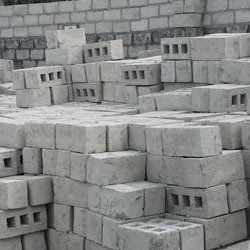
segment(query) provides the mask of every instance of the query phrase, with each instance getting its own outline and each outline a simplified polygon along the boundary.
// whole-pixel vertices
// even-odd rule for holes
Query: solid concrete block
[[[75,153],[71,152],[70,163],[71,161],[71,179],[74,180],[84,182],[86,181],[87,169],[87,156],[83,154]]]
[[[89,83],[96,83],[101,82],[101,64],[100,62],[97,62],[93,63],[89,63],[85,64],[86,76],[86,81]]]
[[[177,60],[190,59],[191,49],[191,47],[190,38],[178,37],[174,37],[176,38],[167,38],[161,39],[162,59],[165,60]]]
[[[212,218],[220,215],[227,214],[229,211],[228,206],[226,185],[222,185],[209,188],[205,189],[201,189],[187,188],[179,186],[169,186],[169,184],[166,188],[168,209],[170,213],[189,216],[193,216],[201,218]]]
[[[102,244],[102,236],[103,220],[103,216],[99,214],[91,212],[92,211],[87,211],[87,238],[92,241],[97,243]]]
[[[47,44],[47,48],[50,49],[60,47],[71,47],[78,46],[86,44],[86,39],[85,30],[82,28],[78,29],[58,30],[46,31],[45,33]]]
[[[183,82],[191,82],[193,81],[192,74],[192,66],[191,61],[181,60],[175,62],[176,74],[176,82],[180,83]]]
[[[230,213],[245,209],[248,207],[249,207],[248,194],[247,188],[247,184],[245,180],[240,180],[231,183],[227,185],[227,191],[228,197],[229,209]]]
[[[215,126],[202,126],[196,125],[190,126],[178,125],[166,125],[166,128],[162,132],[163,143],[164,155],[171,156],[201,157],[213,156],[221,154],[222,149],[221,138],[219,127]]]
[[[196,87],[192,88],[192,108],[193,112],[210,112],[210,88],[206,86],[202,86],[200,87]]]
[[[74,64],[76,65],[71,65],[70,67],[71,69],[72,83],[85,83],[87,81],[86,78],[86,73],[85,64]]]
[[[138,105],[138,91],[136,86],[125,86],[126,102],[128,104],[134,105]]]
[[[146,155],[144,153],[140,153],[135,151],[119,151],[117,152],[93,154],[88,158],[87,165],[87,182],[98,185],[107,185],[123,183],[135,181],[144,180],[145,176]]]
[[[125,84],[123,83],[110,82],[110,83],[105,82],[104,84],[103,82],[103,100],[107,101],[118,102],[126,102],[125,89]]]
[[[43,174],[48,175],[56,175],[57,173],[57,157],[58,153],[57,150],[54,150],[42,149],[42,154],[43,170]]]
[[[42,161],[42,150],[39,148],[30,148],[27,147],[22,150],[23,155],[23,170],[25,174],[42,174],[43,170]]]
[[[156,100],[156,98],[157,94],[151,94],[147,95],[139,96],[138,99],[140,111],[140,113],[145,113],[153,111],[157,111]]]
[[[73,218],[73,207],[65,205],[55,204],[54,203],[52,207],[53,211],[53,226],[56,230],[64,232],[67,232],[72,230]]]
[[[66,85],[59,85],[61,86],[56,86],[50,87],[51,97],[51,101],[52,105],[57,105],[68,102],[69,100],[68,86]]]
[[[15,237],[13,238],[5,239],[1,239],[0,242],[0,248],[6,250],[23,250],[22,245],[21,238],[19,237]]]
[[[84,208],[74,207],[74,215],[73,228],[73,232],[76,234],[86,237],[87,235],[87,216],[88,210]]]
[[[51,104],[51,100],[50,89],[48,88],[42,88],[38,89],[33,89],[17,90],[16,93],[16,101],[17,107],[23,108],[27,108],[45,106],[50,106]]]
[[[85,61],[86,63],[93,62],[105,61],[114,60],[124,59],[124,55],[123,46],[122,40],[110,40],[112,41],[107,41],[89,44],[83,45],[83,49]]]
[[[71,175],[71,153],[69,151],[63,150],[58,150],[57,153],[56,171],[56,175],[59,176],[64,177],[68,177],[68,179]]]
[[[47,250],[46,241],[45,242],[44,232],[38,232],[34,233],[28,234],[22,236],[22,238],[23,250],[31,250],[36,249],[43,250]]]
[[[190,158],[172,157],[168,157],[153,155],[149,154],[147,158],[147,176],[149,181],[165,183],[175,185],[181,185],[187,187],[201,188],[205,188],[240,180],[245,178],[244,168],[242,156],[241,151],[223,151],[221,155],[205,158]]]
[[[176,74],[175,65],[175,61],[162,61],[161,64],[161,81],[164,82],[172,82],[172,83],[176,81]]]

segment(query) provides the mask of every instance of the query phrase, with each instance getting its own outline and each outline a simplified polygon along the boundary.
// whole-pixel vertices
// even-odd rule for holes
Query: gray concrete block
[[[54,86],[50,87],[51,97],[51,101],[52,105],[57,105],[68,102],[69,100],[68,86],[66,85],[60,85],[58,86]]]
[[[88,210],[84,208],[74,207],[74,215],[73,228],[73,232],[76,234],[80,235],[84,237],[87,237],[87,216]]]
[[[170,61],[162,61],[161,64],[161,81],[164,82],[172,82],[172,83],[176,81],[175,62],[176,61],[172,61],[168,60]]]
[[[140,111],[140,113],[145,113],[153,111],[157,111],[156,102],[156,98],[157,94],[155,93],[156,94],[151,94],[147,95],[139,96],[138,99]]]
[[[114,82],[106,83],[107,82],[103,83],[103,100],[107,101],[118,102],[126,102],[125,89],[125,84],[123,83],[118,83]]]
[[[13,238],[5,239],[1,239],[0,242],[0,248],[1,248],[5,250],[21,250],[23,249],[22,246],[21,238],[19,237],[15,237]]]
[[[125,86],[125,91],[126,103],[129,104],[134,105],[138,105],[138,91],[136,86]]]
[[[99,214],[91,212],[92,211],[87,211],[87,238],[90,240],[99,244],[102,244],[102,238],[103,220],[103,216]]]
[[[37,232],[35,233],[27,234],[23,236],[22,237],[23,250],[31,250],[36,249],[43,250],[47,250],[46,241],[45,242],[44,232]]]
[[[85,83],[87,81],[86,78],[86,73],[85,64],[75,64],[70,66],[71,70],[72,79],[72,83]]]
[[[71,179],[79,181],[84,182],[86,181],[87,169],[87,157],[86,155],[77,153],[71,152],[70,163],[71,161]]]
[[[23,154],[23,163],[24,173],[29,174],[41,174],[42,172],[42,152],[40,148],[24,148],[22,152]]]
[[[85,64],[86,76],[86,82],[91,83],[97,83],[101,82],[101,64],[103,64],[99,62],[95,62],[93,63],[89,63]]]

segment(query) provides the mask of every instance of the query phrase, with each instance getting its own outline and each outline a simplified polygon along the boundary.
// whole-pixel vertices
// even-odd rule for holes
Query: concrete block
[[[209,75],[208,70],[208,62],[210,61],[194,61],[192,62],[193,70],[193,81],[196,83],[202,83],[207,84],[208,82]]]
[[[144,153],[140,153],[135,151],[119,151],[117,152],[93,154],[88,158],[87,165],[87,182],[98,185],[107,185],[123,183],[144,180],[145,176],[146,155]]]
[[[70,163],[71,161],[71,179],[74,180],[84,182],[86,181],[87,169],[87,157],[86,155],[77,153],[71,152]]]
[[[56,168],[56,174],[57,176],[66,177],[70,178],[71,174],[71,153],[69,151],[63,150],[59,150],[57,151]]]
[[[123,83],[118,83],[114,82],[106,83],[107,82],[103,83],[103,100],[107,101],[118,102],[126,102],[125,89],[125,84]]]
[[[224,72],[222,66],[221,61],[208,61],[208,83],[211,84],[220,84],[221,82],[222,76]]]
[[[229,209],[230,213],[231,213],[248,208],[249,206],[248,195],[247,184],[245,180],[240,180],[231,183],[227,185],[227,191],[228,197]]]
[[[229,151],[225,150],[227,151],[223,151],[221,155],[211,157],[203,158],[192,158],[170,157],[148,154],[147,159],[147,176],[149,181],[155,182],[159,182],[174,185],[181,185],[186,187],[201,188],[206,188],[211,187],[244,179],[245,177],[242,155],[241,151]]]
[[[46,241],[45,242],[44,232],[38,232],[34,233],[28,234],[22,236],[22,238],[23,250],[31,250],[36,249],[43,250],[47,250]]]
[[[68,86],[66,85],[59,85],[61,86],[56,86],[50,87],[51,95],[51,101],[52,105],[57,105],[68,102],[69,101]]]
[[[78,29],[59,30],[47,31],[45,33],[47,44],[48,49],[51,49],[59,47],[71,47],[78,46],[86,44],[86,39],[85,30],[82,28]]]
[[[44,122],[46,121],[43,121],[39,122],[34,122],[26,123],[25,126],[26,143],[28,148],[29,147],[41,148],[54,149],[55,147],[55,124]]]
[[[58,154],[57,150],[42,149],[42,156],[43,170],[43,174],[48,175],[56,175],[57,173],[57,154]]]
[[[62,232],[68,232],[72,230],[73,220],[73,207],[68,206],[66,205],[54,204],[52,205],[53,213],[53,222],[52,224],[55,229]]]
[[[25,174],[40,174],[43,172],[42,167],[42,152],[40,148],[30,148],[27,147],[22,150],[23,155],[23,169]]]
[[[70,124],[63,123],[59,124],[59,122],[56,126],[56,147],[59,149],[69,150],[75,152],[83,153],[88,154],[93,153],[106,152],[106,130],[107,130],[105,125],[91,124],[74,123]]]
[[[164,61],[164,59],[161,63],[161,81],[164,82],[176,82],[176,74],[175,65],[175,61]]]
[[[180,125],[174,124],[176,125],[166,125],[166,128],[162,132],[163,143],[164,155],[171,156],[201,157],[213,156],[221,154],[222,150],[221,138],[220,131],[219,127],[215,126],[197,126],[199,125],[187,126]]]
[[[87,238],[92,241],[97,243],[102,244],[103,218],[103,216],[99,214],[91,212],[92,211],[87,211]]]
[[[206,86],[202,86],[200,87],[196,87],[192,88],[192,110],[195,112],[210,112],[210,88]]]
[[[23,108],[27,108],[45,106],[50,106],[51,104],[50,88],[41,88],[39,89],[33,89],[17,90],[16,93],[16,101],[17,107]]]
[[[19,237],[15,237],[13,238],[5,239],[1,239],[0,242],[0,248],[6,250],[21,250],[23,249],[22,246],[21,238]]]
[[[3,177],[15,175],[17,174],[17,154],[16,150],[2,147],[1,149],[0,147],[0,176]]]
[[[147,95],[139,96],[138,99],[140,111],[140,113],[145,113],[153,111],[157,111],[156,102],[156,98],[157,94],[155,93],[156,94],[151,94]]]
[[[124,55],[123,46],[122,40],[110,40],[112,41],[107,41],[89,44],[83,45],[83,50],[86,63],[93,62],[105,61],[114,60],[124,59]]]
[[[166,187],[167,197],[168,210],[171,214],[175,214],[189,216],[193,216],[201,218],[211,218],[225,214],[229,212],[228,206],[226,185],[222,185],[208,188],[207,189],[187,188],[179,186],[168,186]]]
[[[141,86],[150,85],[156,85],[161,83],[161,72],[160,74],[161,68],[161,64],[160,62],[152,61],[146,61],[144,62],[138,61],[134,63],[129,63],[125,65],[122,66],[122,81],[127,85],[143,85]]]
[[[88,80],[85,80],[89,83],[96,83],[101,82],[101,64],[100,62],[97,62],[93,63],[89,63],[85,64],[86,75],[86,79]]]
[[[102,83],[80,83],[76,84],[72,84],[73,88],[74,101],[85,102],[87,101],[90,102],[98,103],[102,101],[103,99],[103,88]]]
[[[46,61],[46,65],[67,65],[80,64],[83,62],[82,47],[80,46],[78,47],[69,47],[61,48],[49,49],[45,50]]]
[[[126,102],[128,104],[134,105],[138,105],[138,91],[136,86],[125,86]]]
[[[0,71],[12,71],[14,68],[14,64],[12,60],[0,59]]]
[[[41,231],[47,229],[47,221],[46,210],[45,206],[39,206],[35,207],[29,207],[16,210],[10,210],[6,211],[4,210],[0,210],[1,225],[0,226],[1,230],[0,231],[0,239],[3,239],[10,238],[31,233]]]
[[[243,150],[242,153],[244,165],[245,170],[245,174],[247,179],[250,178],[250,151],[248,150]]]
[[[78,235],[80,235],[84,237],[87,237],[87,216],[88,210],[84,208],[74,207],[74,215],[73,228],[73,232]]]
[[[85,83],[87,81],[86,78],[86,73],[85,64],[75,64],[70,66],[71,70],[72,79],[72,83]]]
[[[54,203],[61,204],[79,207],[85,207],[85,209],[88,205],[88,193],[89,185],[85,183],[83,183],[66,178],[58,177],[54,177],[53,179]]]
[[[13,76],[12,71],[0,71],[0,82],[3,83],[11,83],[12,81]]]
[[[193,81],[192,74],[192,65],[191,61],[187,60],[180,60],[175,62],[176,72],[176,82],[180,82],[178,83],[185,82],[191,82]]]
[[[161,39],[162,59],[165,60],[185,60],[190,59],[191,51],[191,45],[190,38],[178,37],[174,37],[176,38],[167,38]]]

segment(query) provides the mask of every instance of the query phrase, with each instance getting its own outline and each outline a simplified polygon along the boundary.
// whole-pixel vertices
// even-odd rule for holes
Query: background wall
[[[192,36],[201,35],[205,32],[207,33],[221,31],[234,31],[236,30],[247,31],[250,18],[250,0],[82,0],[78,1],[72,1],[10,6],[0,6],[0,57],[15,60],[16,67],[30,67],[44,64],[44,50],[46,47],[46,41],[44,35],[45,30],[61,29],[66,25],[71,25],[73,24],[86,29],[87,37],[88,42],[96,42],[100,40],[123,39],[126,56],[131,58],[136,57],[139,50],[151,49],[159,47],[161,37],[186,36]]]

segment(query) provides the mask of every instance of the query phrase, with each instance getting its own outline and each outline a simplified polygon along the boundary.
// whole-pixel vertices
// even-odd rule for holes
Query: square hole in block
[[[20,218],[20,222],[22,226],[24,226],[29,225],[29,221],[28,214],[24,214],[26,215],[21,215]]]
[[[83,94],[86,98],[88,96],[87,89],[83,89]]]
[[[174,44],[173,47],[173,52],[174,54],[178,54],[179,52],[178,44]]]
[[[139,71],[139,75],[140,79],[145,79],[145,71]]]
[[[233,95],[232,98],[231,104],[233,105],[237,105],[237,99],[238,99],[237,95]]]
[[[23,155],[21,155],[20,154],[19,159],[20,166],[23,166]]]
[[[242,105],[246,105],[246,94],[241,94],[240,99],[241,106]]]
[[[182,44],[181,47],[181,51],[184,55],[185,54],[188,52],[187,45],[188,44]]]
[[[42,74],[40,75],[41,79],[42,82],[46,82],[46,74]]]
[[[170,51],[169,46],[170,45],[163,45],[163,50],[164,54],[169,54]]]
[[[35,224],[37,222],[41,222],[41,213],[40,212],[37,212],[33,213],[33,217]]]
[[[49,73],[49,79],[50,81],[54,80],[54,73]]]
[[[4,167],[7,168],[11,168],[12,166],[12,158],[5,158],[4,161]]]
[[[81,96],[80,89],[76,89],[76,96],[79,97]]]
[[[199,208],[203,206],[203,204],[202,197],[195,196],[194,199],[194,203],[196,208]]]
[[[57,79],[62,79],[62,71],[58,71],[60,72],[57,72]]]
[[[94,89],[90,89],[90,95],[91,97],[95,97],[95,93]]]
[[[100,56],[100,48],[95,48],[95,54],[96,56]]]
[[[187,195],[183,195],[182,198],[183,202],[183,206],[186,207],[190,207],[190,197]]]
[[[93,56],[92,51],[90,48],[88,51],[87,49],[87,55],[88,57],[92,57]]]
[[[132,79],[137,79],[137,72],[136,71],[132,71]]]
[[[172,203],[176,206],[180,205],[179,204],[179,202],[178,195],[174,194],[171,194]]]
[[[124,77],[125,79],[129,79],[129,72],[127,71],[124,72]]]
[[[10,228],[15,228],[16,226],[16,221],[15,217],[11,217],[7,218],[7,227]]]
[[[103,55],[107,55],[108,53],[108,48],[107,47],[103,47]]]

